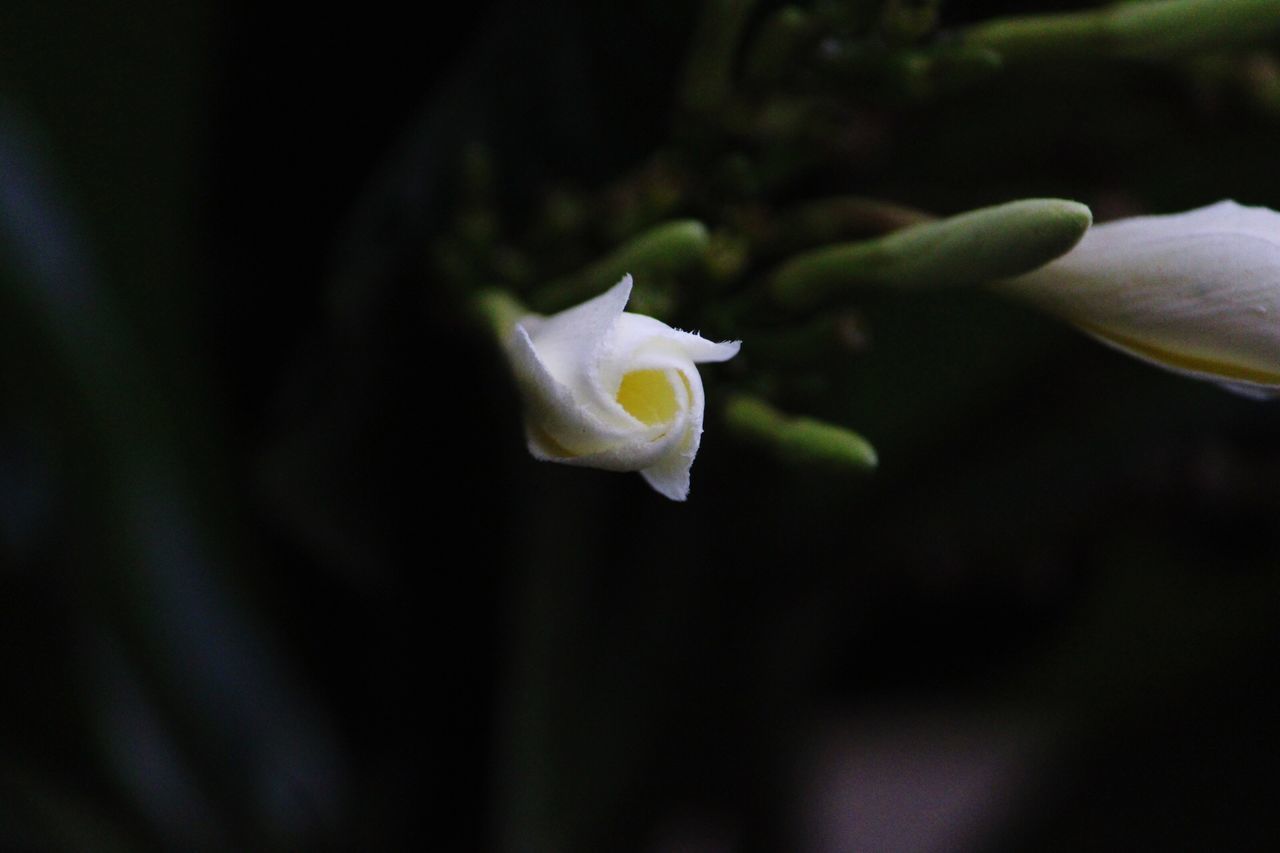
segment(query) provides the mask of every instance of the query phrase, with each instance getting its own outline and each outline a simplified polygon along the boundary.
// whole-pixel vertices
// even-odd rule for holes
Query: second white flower
[[[1169,370],[1218,383],[1256,398],[1280,395],[1280,212],[1225,201],[1181,214],[1135,217],[1093,227],[1070,253],[1040,269],[997,285],[998,289],[1061,316],[1111,346]]]

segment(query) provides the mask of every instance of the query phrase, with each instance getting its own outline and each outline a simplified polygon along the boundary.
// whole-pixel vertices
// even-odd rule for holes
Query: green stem
[[[696,115],[713,114],[721,108],[732,92],[734,59],[755,0],[705,0],[702,15],[694,38],[686,68],[681,101],[687,110]]]
[[[505,291],[497,289],[486,289],[476,294],[473,304],[473,308],[478,319],[488,328],[500,345],[505,347],[516,323],[529,312],[525,306]]]
[[[1280,34],[1280,0],[1155,0],[1151,2],[1123,3],[1083,12],[1003,18],[974,26],[961,33],[964,43],[996,50],[1007,62],[1082,59],[1100,56],[1122,56],[1155,59],[1172,58],[1205,51],[1261,43]]]

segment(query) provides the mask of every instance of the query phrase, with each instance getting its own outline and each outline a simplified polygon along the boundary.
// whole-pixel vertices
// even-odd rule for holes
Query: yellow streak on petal
[[[678,413],[679,407],[674,388],[663,370],[646,369],[630,372],[624,375],[616,396],[618,403],[631,415],[646,425],[653,425],[669,421]]]
[[[1178,369],[1213,375],[1225,379],[1280,386],[1280,372],[1264,370],[1171,351],[1080,323],[1082,329],[1100,338],[1111,342],[1138,355]]]

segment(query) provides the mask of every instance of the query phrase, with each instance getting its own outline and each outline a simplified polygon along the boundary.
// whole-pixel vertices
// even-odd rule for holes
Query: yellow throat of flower
[[[679,409],[676,391],[665,371],[654,369],[645,369],[630,372],[624,375],[616,396],[617,402],[631,415],[646,425],[651,425],[668,422],[675,416]]]

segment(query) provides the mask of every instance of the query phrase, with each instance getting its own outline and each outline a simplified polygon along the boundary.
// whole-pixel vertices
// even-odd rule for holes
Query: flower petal
[[[559,448],[572,454],[587,454],[601,451],[631,437],[635,431],[628,425],[619,426],[600,417],[597,409],[581,405],[572,389],[552,375],[542,360],[529,334],[522,325],[517,325],[512,337],[510,347],[512,366],[526,406],[526,422],[538,424],[536,434],[530,433],[530,451],[540,458],[560,458]]]
[[[654,318],[629,312],[623,313],[616,327],[614,344],[620,353],[632,351],[638,344],[660,339],[669,342],[693,362],[721,362],[729,360],[737,354],[740,348],[739,340],[719,343],[708,340],[696,334],[675,329]]]
[[[1267,400],[1280,396],[1280,383],[1240,377],[1231,379],[1223,378],[1232,375],[1232,370],[1224,365],[1202,364],[1172,354],[1153,351],[1148,348],[1126,343],[1098,332],[1088,332],[1099,342],[1139,360],[1187,377],[1211,382],[1226,390],[1256,400]]]
[[[681,453],[671,455],[652,466],[640,470],[640,474],[650,486],[665,497],[680,502],[687,500],[690,487],[693,454]]]
[[[610,341],[632,289],[632,278],[628,275],[607,291],[579,305],[548,317],[530,314],[519,321],[516,328],[525,332],[534,358],[546,373],[569,392],[569,398],[557,397],[556,406],[568,405],[571,399],[576,408],[591,411],[595,423],[608,426],[609,431],[625,431],[635,427],[635,422],[613,399],[617,383],[602,382],[600,368],[610,349]],[[590,448],[572,440],[565,446],[574,451],[593,452],[597,448]],[[559,431],[547,430],[558,436]]]
[[[1103,342],[1149,362],[1186,375],[1213,380],[1236,390],[1247,389],[1254,394],[1280,388],[1280,214],[1263,208],[1248,208],[1229,201],[1181,214],[1137,217],[1093,227],[1072,252],[1036,271],[996,285],[997,289],[1027,300],[1074,323]]]
[[[541,361],[549,373],[580,396],[589,396],[598,389],[597,368],[616,324],[624,309],[632,288],[632,277],[627,275],[611,288],[593,299],[549,317],[533,315],[522,319],[519,324],[526,329]]]
[[[700,446],[705,402],[703,388],[697,369],[691,369],[680,374],[689,397],[687,422],[682,432],[680,444],[654,465],[641,470],[641,474],[654,489],[672,500],[685,501],[689,493],[691,468]]]

